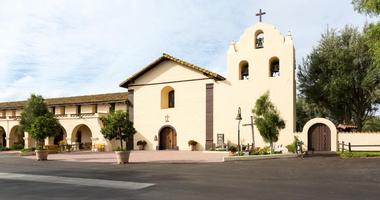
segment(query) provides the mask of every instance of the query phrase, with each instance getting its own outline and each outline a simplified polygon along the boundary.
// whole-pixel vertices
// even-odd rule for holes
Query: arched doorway
[[[166,126],[162,128],[161,129],[159,132],[159,150],[178,150],[177,143],[177,134],[174,128],[169,126]]]
[[[77,126],[76,126],[73,131],[72,136],[71,138],[72,142],[76,142],[79,143],[79,148],[83,150],[91,150],[92,146],[92,133],[90,129],[87,125],[82,124]]]
[[[312,151],[331,151],[331,133],[330,129],[327,125],[320,123],[316,123],[318,124],[314,124],[308,131],[308,149]]]
[[[16,147],[16,146],[21,149],[24,148],[25,144],[24,137],[25,137],[24,132],[20,132],[19,130],[20,126],[16,126],[12,128],[9,135],[9,146],[12,147]]]
[[[66,137],[67,135],[65,129],[61,126],[60,132],[59,132],[58,136],[54,137],[54,141],[53,142],[54,145],[59,145],[60,140],[61,141],[65,141],[66,143]]]
[[[4,128],[0,126],[0,146],[6,147],[6,133]]]

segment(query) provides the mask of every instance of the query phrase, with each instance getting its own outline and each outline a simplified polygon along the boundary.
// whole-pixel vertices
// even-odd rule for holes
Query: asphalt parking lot
[[[95,199],[222,199],[380,199],[380,158],[360,159],[342,159],[335,157],[320,157],[248,161],[222,163],[170,164],[161,163],[120,165],[105,163],[88,163],[52,161],[39,162],[14,156],[0,155],[0,199]],[[137,184],[145,184],[145,186],[139,189],[128,187]]]

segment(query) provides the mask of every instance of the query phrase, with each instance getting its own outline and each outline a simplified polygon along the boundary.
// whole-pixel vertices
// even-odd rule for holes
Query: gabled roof
[[[89,95],[79,96],[67,97],[55,98],[45,99],[46,102],[48,106],[56,106],[71,105],[90,104],[103,103],[107,103],[126,102],[128,98],[128,94],[127,92],[123,92],[121,93],[111,93],[103,94]],[[12,102],[1,102],[0,105],[0,110],[13,109],[21,109],[26,102],[27,101],[16,101]]]
[[[127,88],[130,83],[132,83],[138,78],[158,65],[163,62],[167,60],[169,60],[184,66],[192,69],[212,79],[214,79],[220,81],[225,80],[225,78],[219,74],[215,73],[203,68],[187,62],[183,60],[174,57],[168,54],[163,53],[163,55],[139,71],[123,82],[118,86]]]

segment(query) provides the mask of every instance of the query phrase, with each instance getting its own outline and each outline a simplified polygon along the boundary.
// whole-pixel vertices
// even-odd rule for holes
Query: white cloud
[[[226,52],[231,40],[237,40],[246,28],[256,22],[255,12],[260,8],[267,12],[263,21],[276,25],[284,34],[291,29],[295,41],[298,61],[311,50],[328,24],[332,27],[341,27],[348,23],[359,25],[364,24],[366,18],[355,13],[349,2],[345,0],[330,1],[326,0],[306,1],[302,0],[284,1],[273,0],[263,1],[236,1],[170,0],[92,1],[63,0],[59,1],[4,1],[0,2],[0,80],[0,101],[25,99],[31,92],[41,94],[45,97],[64,96],[119,91],[126,91],[117,85],[133,73],[165,52],[220,73],[226,73]]]

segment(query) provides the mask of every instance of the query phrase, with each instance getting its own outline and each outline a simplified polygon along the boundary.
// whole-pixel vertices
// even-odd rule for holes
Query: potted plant
[[[236,153],[238,149],[237,146],[233,145],[231,145],[231,147],[230,145],[228,149],[229,151],[231,156],[234,155],[236,154],[234,153]]]
[[[139,145],[139,150],[144,150],[147,143],[145,140],[139,140],[137,143],[138,147]]]
[[[49,112],[46,104],[42,96],[32,94],[25,104],[23,110],[21,114],[21,119],[20,124],[21,128],[20,131],[27,131],[37,142],[37,147],[35,151],[37,160],[41,161],[42,160],[47,160],[48,152],[44,147],[44,142],[45,138],[50,137],[54,137],[58,135],[60,130],[60,125],[58,121],[51,112]]]
[[[191,151],[195,151],[196,149],[196,145],[199,143],[194,140],[190,140],[189,139],[188,144],[191,148]]]
[[[136,131],[133,126],[133,122],[130,121],[129,118],[128,112],[122,111],[115,111],[117,112],[112,112],[106,116],[101,118],[101,122],[102,121],[104,126],[101,130],[101,132],[104,136],[106,139],[111,140],[113,139],[120,140],[120,147],[117,148],[115,152],[117,160],[117,163],[122,164],[127,163],[129,162],[129,158],[130,152],[128,149],[123,147],[123,141],[124,141],[128,142],[129,138],[134,135]]]

